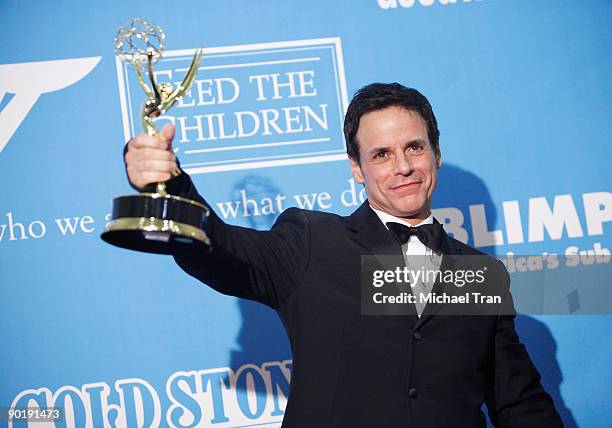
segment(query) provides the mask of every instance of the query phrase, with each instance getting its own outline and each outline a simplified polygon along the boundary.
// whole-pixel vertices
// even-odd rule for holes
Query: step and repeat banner
[[[234,1],[1,1],[0,9],[0,169],[2,180],[0,221],[0,407],[60,407],[66,412],[61,420],[37,422],[36,427],[130,426],[213,427],[280,426],[287,400],[292,366],[290,347],[276,313],[263,305],[218,294],[181,271],[170,257],[128,251],[107,245],[99,237],[109,219],[112,197],[135,192],[127,184],[122,157],[124,142],[141,131],[141,107],[145,96],[133,68],[114,57],[116,30],[134,18],[148,19],[166,31],[164,58],[154,66],[158,83],[179,84],[184,77],[197,47],[205,50],[192,89],[157,121],[177,126],[173,149],[203,196],[227,223],[267,230],[282,211],[294,206],[348,215],[364,201],[364,190],[351,176],[342,133],[343,114],[354,91],[371,82],[398,82],[418,89],[430,99],[440,126],[443,163],[434,200],[435,214],[456,238],[495,256],[515,255],[508,265],[512,275],[564,268],[607,265],[612,245],[611,140],[612,61],[610,56],[612,3],[607,0],[575,1],[482,0]],[[612,416],[608,379],[612,379],[612,311],[606,303],[611,269],[598,269],[599,298],[587,293],[581,275],[564,274],[563,297],[552,310],[545,301],[517,318],[517,327],[567,427],[605,427]],[[2,418],[0,426],[28,426],[24,420]]]

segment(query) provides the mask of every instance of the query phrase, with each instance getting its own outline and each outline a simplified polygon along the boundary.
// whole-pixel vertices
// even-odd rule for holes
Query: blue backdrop
[[[140,130],[138,115],[144,95],[135,82],[133,71],[116,62],[112,44],[117,28],[136,16],[152,20],[167,32],[167,56],[156,68],[159,81],[180,82],[195,48],[205,46],[205,55],[193,90],[161,120],[177,124],[175,144],[181,162],[207,200],[230,223],[266,229],[287,206],[302,206],[349,215],[364,197],[351,178],[341,132],[342,114],[354,90],[374,81],[396,81],[419,89],[430,99],[440,124],[443,165],[433,206],[455,236],[494,255],[610,253],[612,212],[611,173],[611,1],[520,0],[196,1],[97,2],[0,0],[0,172],[2,179],[0,222],[0,406],[65,406],[67,419],[56,426],[280,426],[291,368],[289,345],[275,313],[259,304],[219,295],[180,271],[171,258],[125,251],[99,240],[115,196],[132,192],[126,181],[121,154],[126,139]],[[612,415],[608,381],[612,376],[609,315],[574,315],[519,316],[518,328],[567,426],[596,427],[607,425]]]

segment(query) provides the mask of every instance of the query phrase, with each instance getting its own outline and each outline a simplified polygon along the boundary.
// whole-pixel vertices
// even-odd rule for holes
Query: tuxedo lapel
[[[444,232],[445,236],[443,242],[443,246],[442,250],[443,254],[440,270],[443,273],[447,271],[453,271],[461,268],[461,252],[453,243],[450,237]],[[433,317],[443,306],[443,304],[433,302],[426,305],[421,316],[416,324],[415,328],[419,328]],[[458,291],[458,287],[453,287],[449,290],[447,286],[446,291],[442,282],[440,279],[442,275],[439,275],[432,289],[432,293],[439,295],[445,292],[449,295],[451,295]]]
[[[384,270],[394,270],[398,266],[402,267],[405,266],[405,262],[401,246],[382,222],[378,216],[371,208],[367,200],[347,219],[347,229],[348,237],[376,258]],[[407,304],[410,313],[408,317],[414,317],[413,323],[416,322],[417,314],[416,308],[414,304]],[[410,287],[407,286],[406,292],[410,292]]]
[[[369,205],[367,199],[347,220],[347,225],[349,238],[353,240],[373,255],[378,256],[398,256],[403,259],[401,247],[392,235]]]

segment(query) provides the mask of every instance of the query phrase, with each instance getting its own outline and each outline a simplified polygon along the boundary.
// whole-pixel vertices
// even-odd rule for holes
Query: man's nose
[[[412,161],[410,158],[410,156],[402,153],[394,157],[394,173],[404,175],[408,175],[413,169]]]

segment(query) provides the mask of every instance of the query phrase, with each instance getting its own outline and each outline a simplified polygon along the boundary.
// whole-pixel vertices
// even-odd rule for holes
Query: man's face
[[[361,117],[356,138],[359,148],[360,164],[351,159],[351,167],[355,180],[360,183],[364,183],[369,202],[372,207],[415,224],[426,218],[430,214],[432,196],[437,180],[437,168],[441,165],[441,161],[437,160],[428,138],[426,123],[419,114],[399,107],[390,107],[368,113]]]

